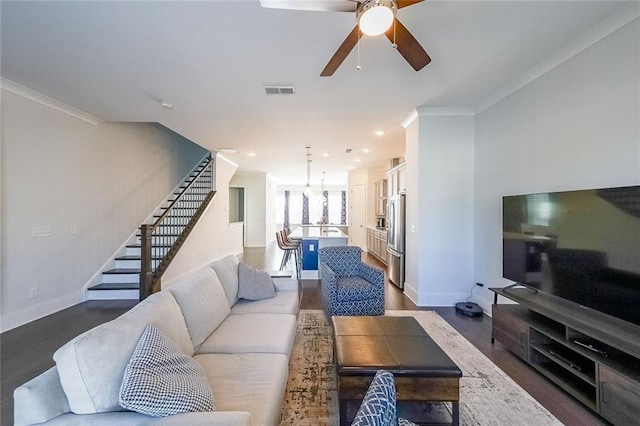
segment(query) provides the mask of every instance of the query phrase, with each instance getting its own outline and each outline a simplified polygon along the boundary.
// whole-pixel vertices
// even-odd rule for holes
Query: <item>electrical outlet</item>
[[[31,299],[39,297],[39,289],[38,287],[34,287],[29,290],[29,299]]]
[[[314,252],[315,251],[315,247],[314,244],[310,244],[309,246],[309,250],[310,252]]]
[[[72,225],[70,228],[70,232],[72,235],[76,235],[78,233],[78,229],[76,225]]]

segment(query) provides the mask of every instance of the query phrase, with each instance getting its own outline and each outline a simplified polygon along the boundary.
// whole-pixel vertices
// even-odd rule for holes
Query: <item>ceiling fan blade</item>
[[[354,0],[260,0],[260,4],[264,8],[286,9],[293,10],[318,11],[328,11],[351,12],[355,12],[358,2]]]
[[[431,58],[429,56],[419,43],[399,20],[395,19],[394,24],[385,33],[388,39],[394,44],[394,25],[395,27],[395,41],[398,51],[413,68],[418,71],[431,62]]]
[[[330,60],[320,75],[323,77],[334,75],[333,74],[346,58],[350,52],[356,45],[358,41],[362,34],[359,30],[357,25],[346,38]]]
[[[425,0],[396,0],[397,8],[400,9],[423,1]]]

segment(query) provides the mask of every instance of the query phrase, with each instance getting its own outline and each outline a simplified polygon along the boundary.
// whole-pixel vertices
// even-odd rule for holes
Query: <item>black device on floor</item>
[[[455,305],[456,312],[466,316],[473,317],[482,316],[483,312],[482,308],[478,304],[471,302],[460,302]]]

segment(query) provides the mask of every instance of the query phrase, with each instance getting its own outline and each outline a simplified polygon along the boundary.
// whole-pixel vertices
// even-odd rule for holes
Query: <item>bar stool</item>
[[[277,231],[276,234],[276,238],[279,248],[284,251],[282,261],[280,266],[280,270],[283,270],[286,265],[291,257],[291,253],[293,252],[295,261],[296,273],[298,278],[300,278],[301,261],[300,250],[300,243],[293,242],[288,242],[286,237],[284,231]]]

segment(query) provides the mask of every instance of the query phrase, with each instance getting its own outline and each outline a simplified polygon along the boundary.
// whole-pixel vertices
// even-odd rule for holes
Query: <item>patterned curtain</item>
[[[309,198],[307,195],[303,193],[303,198],[302,219],[302,224],[304,225],[308,225],[310,224],[309,219]]]
[[[290,228],[289,209],[290,191],[286,190],[284,192],[284,218],[283,227],[286,228]]]
[[[344,191],[341,191],[341,225],[346,225],[347,223],[347,204],[346,191],[342,190]]]
[[[328,191],[323,191],[322,196],[322,224],[327,224],[329,223],[329,219],[328,198]]]

